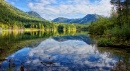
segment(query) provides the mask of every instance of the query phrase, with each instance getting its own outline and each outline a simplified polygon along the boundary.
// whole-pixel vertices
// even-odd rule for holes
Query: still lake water
[[[70,32],[71,33],[66,33],[42,32],[1,32],[0,35],[0,71],[45,71],[130,71],[130,53],[125,50],[115,49],[109,48],[97,47],[89,36],[89,35],[81,33],[81,34],[74,33]]]

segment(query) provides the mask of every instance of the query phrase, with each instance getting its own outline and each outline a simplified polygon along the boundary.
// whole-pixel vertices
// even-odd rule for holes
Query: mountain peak
[[[63,23],[67,21],[68,19],[63,17],[59,17],[55,19],[54,18],[53,22],[58,22]]]
[[[30,15],[38,18],[42,20],[46,20],[40,16],[37,12],[33,11],[28,11],[30,12],[25,12]]]
[[[65,23],[77,23],[82,24],[89,23],[93,21],[96,21],[99,17],[99,15],[93,14],[88,14],[84,17],[79,19],[70,19],[62,17],[59,17],[53,20],[52,22],[56,22]]]

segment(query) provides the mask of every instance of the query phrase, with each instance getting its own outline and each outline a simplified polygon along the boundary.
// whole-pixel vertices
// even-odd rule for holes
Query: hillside
[[[99,15],[93,14],[89,14],[85,16],[85,17],[77,19],[71,19],[60,17],[53,20],[51,21],[54,22],[67,23],[75,23],[82,24],[89,23],[93,21],[96,21],[99,17]]]
[[[0,29],[5,30],[20,30],[18,29],[22,30],[20,29],[27,31],[33,31],[40,30],[51,31],[55,31],[53,30],[58,31],[58,30],[67,31],[76,31],[77,27],[76,29],[77,26],[79,30],[79,28],[81,29],[88,28],[87,24],[86,26],[79,25],[67,24],[57,24],[53,22],[48,21],[39,19],[40,18],[36,18],[36,16],[40,16],[39,15],[35,13],[35,16],[32,16],[14,7],[3,0],[0,0]]]
[[[31,16],[28,14],[18,9],[7,3],[3,0],[0,0],[0,27],[5,28],[15,28],[13,27],[18,28],[18,27],[21,28],[26,27],[27,28],[31,26],[31,24],[36,24],[40,23],[44,24],[45,23],[50,23],[48,21],[44,21],[40,19],[33,16]]]
[[[30,12],[25,12],[28,14],[37,18],[42,19],[40,20],[45,20],[45,19],[41,17],[38,13],[33,11],[28,11]]]

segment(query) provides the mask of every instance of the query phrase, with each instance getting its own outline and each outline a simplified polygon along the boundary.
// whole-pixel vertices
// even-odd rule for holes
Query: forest
[[[82,30],[80,29],[84,30],[88,30],[85,28],[88,28],[88,25],[78,25],[70,24],[58,23],[54,23],[46,20],[42,20],[38,18],[31,16],[24,12],[18,9],[7,3],[3,0],[0,0],[0,14],[1,12],[0,17],[0,30],[23,30],[28,31],[32,30],[36,31],[34,30],[50,31],[71,31]]]
[[[130,0],[74,0],[0,0],[0,71],[52,71],[50,70],[57,71],[63,71],[61,70],[68,71],[130,71]],[[56,18],[60,16],[60,15],[64,17],[59,19],[66,22],[49,21],[51,19]],[[33,9],[28,9],[31,7],[27,6],[31,1]],[[82,18],[77,18],[83,15],[87,15]],[[93,11],[98,11],[98,8],[100,13],[97,12],[93,13]],[[107,8],[105,12],[103,8]],[[54,4],[57,6],[53,8]],[[20,7],[25,8],[26,9],[21,9]],[[77,13],[80,11],[81,9],[81,13]],[[90,21],[87,24],[86,21]],[[86,23],[80,23],[84,21]],[[38,5],[36,8],[36,3]],[[74,8],[69,8],[72,6]],[[69,18],[69,23],[67,22]],[[72,22],[72,20],[77,22]],[[14,5],[11,3],[14,2]],[[58,11],[58,13],[55,12]],[[74,15],[77,14],[79,15]],[[75,19],[70,19],[73,18]]]
[[[57,31],[61,32],[80,31],[89,31],[90,34],[95,36],[96,35],[98,39],[97,42],[99,47],[100,46],[130,46],[130,28],[130,4],[129,0],[127,0],[124,2],[120,2],[120,0],[111,0],[110,2],[113,6],[110,17],[100,17],[99,20],[93,22],[92,21],[90,25],[86,24],[77,24],[71,23],[73,24],[57,23],[51,22],[46,20],[42,20],[38,18],[31,16],[28,14],[18,9],[7,3],[3,0],[0,0],[0,30],[17,30],[32,31],[36,31],[40,30],[45,31]]]
[[[109,18],[99,18],[101,19],[95,22],[91,22],[91,25],[89,27],[89,32],[93,35],[99,36],[98,37],[98,41],[97,39],[98,46],[104,46],[102,47],[106,46],[110,47],[111,46],[115,47],[116,46],[125,47],[129,47],[130,45],[130,4],[129,0],[127,0],[124,2],[120,2],[120,0],[115,0],[117,1],[111,0],[111,4],[115,7],[112,8],[111,15]]]

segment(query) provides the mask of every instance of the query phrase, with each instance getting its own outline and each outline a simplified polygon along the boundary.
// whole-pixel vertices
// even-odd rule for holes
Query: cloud
[[[110,3],[110,0],[92,0],[94,1],[90,0],[35,0],[35,2],[32,2],[28,3],[29,8],[34,11],[38,12],[40,15],[46,19],[53,19],[59,17],[75,18],[79,18],[84,16],[88,14],[96,14],[94,13],[101,15],[108,16],[110,15],[111,7],[112,7]]]

